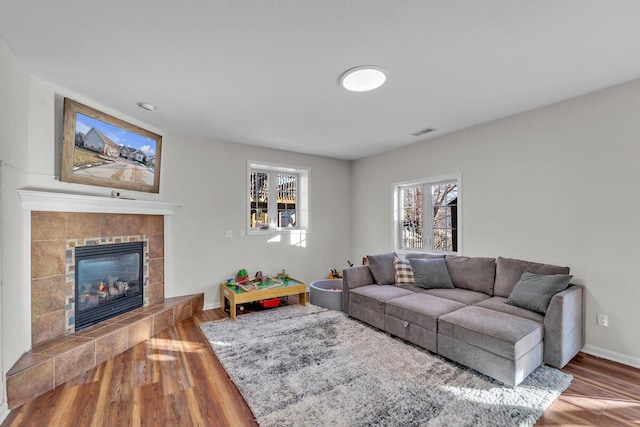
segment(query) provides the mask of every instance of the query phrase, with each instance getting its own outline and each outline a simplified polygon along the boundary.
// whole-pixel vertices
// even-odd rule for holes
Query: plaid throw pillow
[[[394,259],[395,279],[396,285],[415,284],[413,271],[410,264],[408,260],[395,257]]]

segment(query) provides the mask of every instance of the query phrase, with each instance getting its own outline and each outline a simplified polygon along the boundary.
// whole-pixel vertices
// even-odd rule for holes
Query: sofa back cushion
[[[425,259],[410,258],[409,260],[414,276],[416,285],[426,289],[441,288],[454,288],[445,260],[441,258]]]
[[[495,258],[454,256],[446,255],[445,260],[450,276],[455,287],[484,293],[490,296],[493,295],[494,282],[496,275],[496,265]]]
[[[563,267],[554,265],[544,264],[509,258],[498,257],[496,263],[496,275],[495,280],[494,295],[507,298],[511,293],[514,287],[525,271],[536,274],[546,275],[569,274],[570,270],[569,267]]]
[[[394,259],[397,255],[393,253],[371,255],[367,255],[369,267],[376,284],[381,285],[389,285],[395,283],[395,278]]]

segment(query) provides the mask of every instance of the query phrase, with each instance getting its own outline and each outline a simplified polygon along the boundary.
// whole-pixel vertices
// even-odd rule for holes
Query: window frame
[[[396,253],[402,254],[413,253],[424,253],[462,255],[462,245],[463,241],[462,234],[462,177],[460,173],[443,176],[393,183],[392,188],[392,246]],[[457,182],[457,204],[456,217],[457,225],[456,229],[457,245],[457,251],[445,251],[433,249],[434,228],[433,227],[433,216],[429,215],[429,221],[423,220],[423,238],[428,237],[428,242],[423,242],[423,248],[419,249],[402,247],[402,211],[401,190],[410,187],[423,186],[423,216],[425,212],[433,212],[433,203],[430,190],[433,185],[447,183],[449,182]],[[429,197],[424,197],[425,192],[424,188],[429,188]]]
[[[309,168],[248,160],[247,164],[246,187],[246,208],[245,210],[247,235],[266,235],[298,232],[302,231],[306,232],[310,232],[309,209],[309,188],[310,184],[309,180],[310,170]],[[296,225],[292,227],[277,227],[277,174],[297,175],[296,194]],[[269,221],[269,229],[257,229],[251,227],[251,175],[252,171],[257,171],[269,174],[268,199],[267,210]],[[276,200],[276,203],[271,203],[271,200]]]

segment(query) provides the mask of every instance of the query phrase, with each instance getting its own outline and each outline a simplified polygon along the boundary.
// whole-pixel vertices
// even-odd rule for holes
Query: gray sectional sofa
[[[582,286],[569,284],[569,268],[501,257],[491,258],[452,256],[434,257],[440,261],[427,261],[403,260],[391,253],[371,256],[367,265],[348,268],[343,271],[343,310],[353,317],[456,362],[465,365],[511,386],[516,386],[543,362],[559,368],[567,364],[584,345],[584,290]],[[545,288],[548,278],[567,280],[558,292]],[[538,301],[537,289],[545,289],[549,295],[541,308]],[[407,264],[414,267],[409,276],[415,272],[415,277],[405,277]],[[429,269],[425,280],[424,265]],[[441,270],[432,270],[436,264]],[[434,281],[443,285],[432,286]]]

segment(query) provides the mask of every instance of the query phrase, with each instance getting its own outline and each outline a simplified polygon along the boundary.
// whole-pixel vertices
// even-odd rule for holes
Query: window
[[[250,234],[257,234],[267,232],[294,230],[308,230],[308,183],[309,169],[262,163],[248,162],[248,229]]]
[[[459,178],[454,179],[430,180],[394,185],[394,202],[395,246],[397,250],[418,251],[459,252]]]

